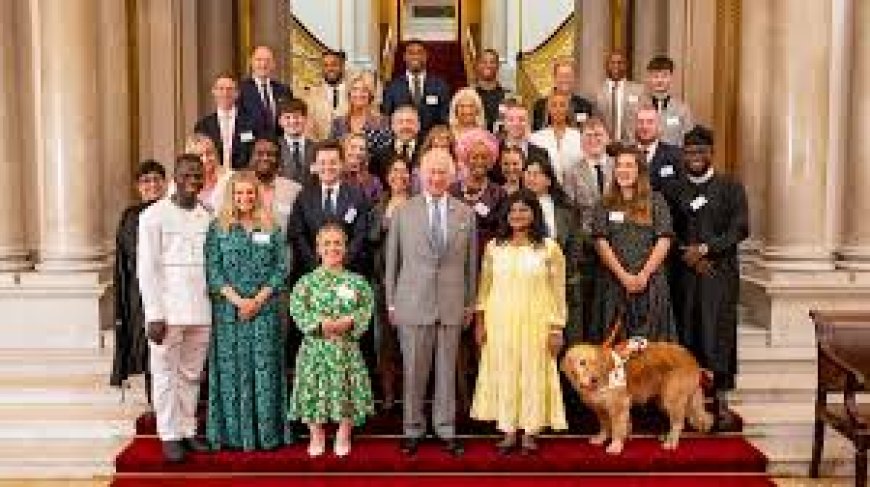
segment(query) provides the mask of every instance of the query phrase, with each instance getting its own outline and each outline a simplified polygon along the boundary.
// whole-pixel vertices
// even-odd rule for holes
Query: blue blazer
[[[431,127],[437,124],[447,124],[449,119],[450,89],[444,81],[427,72],[424,81],[423,89],[424,93],[420,104],[416,105],[420,117],[421,129],[421,137],[425,135]],[[391,116],[396,109],[404,105],[413,105],[407,76],[406,72],[402,72],[389,83],[384,90],[382,106],[382,110],[385,115]]]
[[[669,200],[672,195],[673,185],[678,181],[680,176],[683,172],[682,161],[682,151],[680,147],[666,143],[660,140],[654,153],[649,165],[649,170],[650,182],[652,189],[661,193]]]
[[[247,167],[251,156],[255,138],[260,134],[254,121],[245,112],[237,108],[237,114],[235,123],[231,159],[233,169],[243,169]],[[224,149],[220,131],[220,126],[215,112],[201,119],[195,124],[194,131],[209,136],[213,141],[217,150],[220,164],[224,159]]]
[[[277,113],[270,117],[261,96],[257,86],[253,78],[249,77],[242,80],[240,84],[240,94],[238,103],[239,109],[247,114],[249,118],[253,120],[259,134],[278,136],[281,131],[277,123]],[[279,103],[292,97],[292,90],[287,86],[275,80],[269,80],[273,96],[275,105],[274,109],[277,111]]]

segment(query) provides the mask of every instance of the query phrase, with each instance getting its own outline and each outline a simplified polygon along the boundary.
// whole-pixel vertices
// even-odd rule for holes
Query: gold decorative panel
[[[292,75],[284,78],[292,78],[292,88],[294,93],[301,94],[321,80],[321,66],[322,54],[330,49],[306,29],[295,16],[290,15],[290,44],[292,48]]]
[[[516,82],[517,88],[517,93],[521,96],[524,103],[530,105],[537,99],[547,94],[553,82],[552,65],[555,60],[562,58],[573,58],[574,53],[576,21],[575,14],[571,13],[566,19],[547,40],[531,51],[522,53],[518,61],[517,78]]]

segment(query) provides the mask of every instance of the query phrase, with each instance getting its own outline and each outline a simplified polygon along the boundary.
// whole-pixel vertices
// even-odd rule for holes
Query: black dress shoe
[[[202,440],[196,437],[191,438],[186,438],[181,441],[183,446],[187,451],[199,453],[208,452],[212,449]]]
[[[185,457],[185,449],[180,441],[162,441],[162,447],[163,455],[167,462],[174,463],[180,463],[184,461]]]
[[[422,438],[416,437],[406,437],[401,440],[400,447],[401,451],[406,455],[412,456],[416,454],[417,451]]]
[[[461,456],[464,452],[464,447],[462,443],[459,439],[455,438],[451,438],[449,439],[443,440],[443,444],[442,449],[446,452],[456,457]]]

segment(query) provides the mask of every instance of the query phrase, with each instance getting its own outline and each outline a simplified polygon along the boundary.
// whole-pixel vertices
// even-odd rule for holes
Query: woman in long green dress
[[[284,409],[288,396],[284,363],[284,350],[279,319],[278,293],[284,286],[286,271],[284,241],[278,225],[260,204],[257,181],[252,174],[245,172],[233,174],[220,212],[209,228],[205,247],[207,280],[212,297],[213,325],[209,358],[208,410],[206,436],[213,449],[224,447],[247,450],[272,449],[291,442],[292,438]]]
[[[346,252],[346,236],[339,223],[327,223],[318,232],[316,240],[321,266],[301,278],[296,284],[290,297],[290,312],[304,337],[296,359],[294,387],[289,407],[289,418],[307,424],[310,434],[309,455],[316,458],[325,452],[325,436],[323,424],[327,422],[339,422],[334,448],[336,456],[347,456],[351,450],[350,437],[354,425],[361,425],[374,409],[370,380],[359,346],[359,340],[367,328],[373,311],[373,292],[364,278],[343,268]]]
[[[617,339],[635,336],[641,336],[653,341],[677,341],[677,332],[664,265],[673,236],[670,211],[664,199],[658,192],[652,191],[645,167],[641,165],[641,155],[635,148],[625,147],[619,149],[616,159],[613,184],[596,209],[592,224],[592,235],[604,270],[598,273],[596,285],[597,324],[592,339],[607,340],[611,334]],[[618,319],[622,327],[613,329]]]

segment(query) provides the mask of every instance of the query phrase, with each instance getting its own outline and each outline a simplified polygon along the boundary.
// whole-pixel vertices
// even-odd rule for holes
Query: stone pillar
[[[236,58],[236,46],[235,2],[231,0],[199,0],[197,14],[197,23],[199,78],[199,89],[200,111],[204,113],[210,112],[213,107],[211,88],[217,75],[223,72],[229,72],[239,75],[243,73],[237,72],[239,65]]]
[[[131,149],[131,133],[130,80],[128,60],[128,19],[127,2],[119,1],[100,1],[99,6],[99,25],[105,26],[98,30],[99,90],[102,100],[100,116],[101,126],[101,150],[103,187],[110,189],[103,192],[103,213],[104,241],[107,249],[113,250],[115,242],[115,230],[121,213],[131,200],[131,191],[132,167],[138,162],[132,159],[135,155]]]
[[[633,51],[631,56],[632,78],[639,81],[644,81],[646,64],[654,55],[666,53],[668,48],[668,40],[667,29],[668,23],[667,12],[668,0],[635,0],[633,4]]]
[[[767,159],[769,139],[768,112],[768,100],[771,95],[769,70],[771,41],[771,0],[751,0],[742,2],[740,16],[739,74],[737,160],[740,167],[741,178],[745,186],[749,208],[750,224],[750,237],[744,246],[749,256],[756,256],[761,247],[766,225]]]
[[[838,250],[843,260],[837,264],[843,268],[870,271],[870,195],[866,192],[870,185],[870,104],[870,100],[865,96],[870,86],[870,32],[866,27],[870,22],[870,2],[859,0],[854,2],[853,19],[854,25],[851,55],[852,60],[851,77],[851,107],[848,117],[848,153],[846,164],[843,246]]]
[[[102,216],[98,209],[102,207],[100,124],[100,104],[98,74],[98,41],[94,21],[99,15],[98,0],[69,0],[62,2],[38,2],[38,58],[40,71],[39,82],[39,126],[42,148],[40,174],[40,262],[37,267],[45,271],[86,271],[101,268],[104,251],[102,244]]]
[[[832,38],[831,3],[815,1],[774,0],[772,17],[778,21],[771,23],[773,37],[768,74],[771,84],[769,112],[770,127],[768,160],[769,164],[765,246],[763,252],[765,268],[784,270],[829,270],[833,268],[832,249],[826,245],[827,191],[827,167],[829,142],[830,74]]]
[[[16,39],[17,35],[15,20],[14,2],[0,2],[0,272],[7,272],[23,270],[29,267],[24,220],[25,214],[22,190],[23,182],[23,153],[21,149],[23,142],[19,129],[20,121],[17,114],[20,89],[19,74],[16,63],[16,46],[22,43]]]
[[[577,64],[577,86],[580,93],[587,97],[594,98],[605,78],[604,60],[606,55],[611,48],[612,30],[613,23],[611,9],[611,0],[575,0],[575,18],[580,20],[576,23],[575,59]]]

